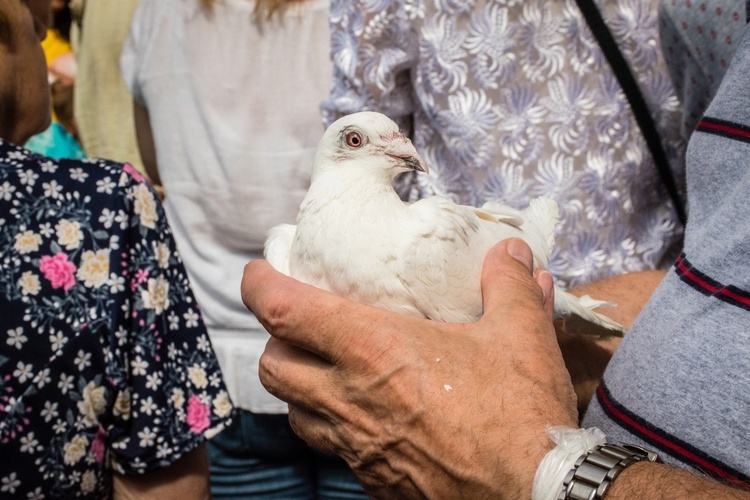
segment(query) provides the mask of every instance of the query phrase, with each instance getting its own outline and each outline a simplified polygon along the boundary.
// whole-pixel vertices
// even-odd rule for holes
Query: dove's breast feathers
[[[327,184],[324,179],[318,179],[303,202],[297,220],[296,233],[289,249],[289,274],[297,279],[360,302],[391,308],[390,302],[401,304],[398,311],[415,314],[417,310],[396,273],[408,244],[403,233],[408,224],[407,207],[394,192],[379,192],[375,189],[344,189],[344,179],[337,178],[335,189],[326,189]]]
[[[530,227],[534,221],[524,220],[524,213],[496,205],[485,210],[459,205],[446,198],[430,197],[411,204],[403,203],[393,190],[384,192],[376,187],[346,189],[340,176],[329,189],[324,179],[317,181],[302,204],[294,237],[289,247],[288,274],[300,280],[363,303],[380,306],[398,312],[451,322],[464,322],[477,320],[482,312],[480,280],[482,265],[487,252],[496,242],[509,237],[524,237],[522,226]],[[265,255],[278,270],[284,271],[284,257],[275,250]],[[285,228],[269,238],[266,249],[271,250],[289,235]],[[545,266],[549,253],[546,234],[537,238],[546,242],[541,244],[540,265]],[[554,224],[557,209],[553,201],[540,199],[537,203],[547,205]],[[530,234],[539,233],[539,229],[531,227]]]

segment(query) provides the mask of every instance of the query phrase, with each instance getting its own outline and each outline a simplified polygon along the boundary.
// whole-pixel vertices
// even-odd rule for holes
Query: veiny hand
[[[273,335],[260,362],[261,379],[268,390],[290,404],[290,422],[295,431],[313,447],[343,456],[371,496],[385,498],[429,497],[434,498],[529,498],[534,472],[546,452],[554,446],[544,433],[547,425],[577,425],[575,396],[557,344],[552,322],[553,296],[551,276],[545,271],[531,277],[531,252],[521,240],[507,240],[496,245],[485,260],[482,279],[485,315],[475,324],[448,324],[399,315],[344,299],[276,273],[264,260],[247,264],[242,283],[243,300]]]

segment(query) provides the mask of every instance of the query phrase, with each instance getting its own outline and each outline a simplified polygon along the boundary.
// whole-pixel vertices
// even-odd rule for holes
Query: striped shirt
[[[724,483],[750,490],[750,344],[750,206],[747,202],[750,190],[750,37],[747,29],[723,82],[692,137],[687,152],[687,172],[689,211],[684,250],[627,335],[612,360],[584,420],[584,426],[597,426],[607,434],[610,441],[622,440],[660,451],[665,462],[706,475]]]

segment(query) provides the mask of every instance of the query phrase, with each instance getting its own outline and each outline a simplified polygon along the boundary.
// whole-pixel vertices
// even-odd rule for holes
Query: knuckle
[[[259,377],[262,384],[271,394],[276,395],[278,394],[277,385],[278,376],[277,376],[279,364],[273,354],[266,350],[262,355],[259,361]]]
[[[275,289],[265,293],[257,298],[257,307],[253,311],[258,319],[273,333],[278,334],[283,333],[285,327],[288,323],[294,311],[294,299],[289,291],[285,289]]]

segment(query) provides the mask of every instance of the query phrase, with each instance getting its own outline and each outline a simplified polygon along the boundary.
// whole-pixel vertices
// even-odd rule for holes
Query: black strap
[[[676,183],[659,135],[648,107],[632,74],[629,65],[621,53],[613,37],[593,0],[576,0],[577,4],[604,53],[627,98],[643,136],[651,153],[660,176],[668,192],[680,221],[684,226],[686,219],[685,209],[679,194]]]

